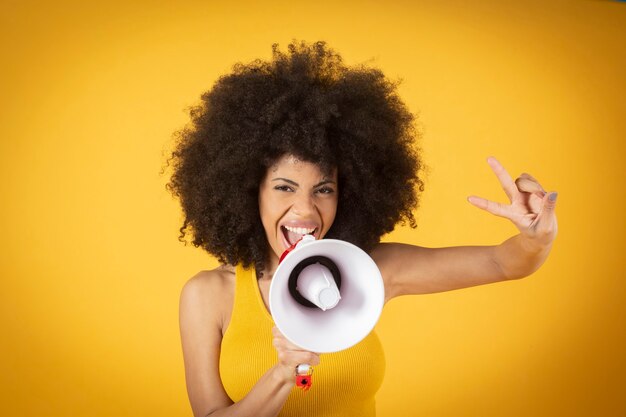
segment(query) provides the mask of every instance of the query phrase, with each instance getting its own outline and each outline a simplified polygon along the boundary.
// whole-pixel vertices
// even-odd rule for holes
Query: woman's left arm
[[[392,243],[383,243],[376,247],[371,254],[381,271],[385,282],[386,300],[402,295],[439,292],[523,277],[531,274],[541,266],[550,252],[557,230],[555,210],[557,192],[546,193],[538,181],[528,174],[523,174],[514,181],[498,161],[491,156],[487,161],[498,178],[510,201],[509,205],[498,203],[474,196],[467,198],[470,203],[494,215],[506,218],[513,222],[520,232],[497,246],[472,246],[441,248],[427,248],[411,245]]]

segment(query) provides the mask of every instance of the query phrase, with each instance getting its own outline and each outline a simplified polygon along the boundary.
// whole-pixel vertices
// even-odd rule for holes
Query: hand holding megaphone
[[[273,338],[273,345],[277,351],[278,361],[278,365],[281,371],[282,378],[287,381],[293,380],[296,369],[300,364],[309,364],[313,366],[320,364],[320,356],[316,353],[304,350],[300,347],[287,340],[277,327],[272,328]]]
[[[358,343],[371,332],[379,318],[384,304],[384,287],[382,277],[377,266],[368,254],[356,246],[344,241],[331,239],[315,240],[314,236],[306,236],[286,255],[282,259],[272,278],[269,297],[270,310],[277,328],[287,341],[305,351],[323,353],[335,352],[346,349]]]

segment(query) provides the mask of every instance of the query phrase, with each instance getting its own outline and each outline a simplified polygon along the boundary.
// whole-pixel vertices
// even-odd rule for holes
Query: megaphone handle
[[[308,374],[311,369],[312,372],[312,369],[310,365],[308,364],[299,364],[296,368],[296,374],[300,374],[300,375],[304,374]]]
[[[296,367],[295,378],[296,386],[303,390],[305,392],[309,390],[312,384],[312,375],[313,369],[310,365],[306,364],[300,364]]]

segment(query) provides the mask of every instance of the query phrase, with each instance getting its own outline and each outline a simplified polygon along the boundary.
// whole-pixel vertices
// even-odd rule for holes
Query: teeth
[[[312,233],[315,229],[316,228],[304,228],[294,227],[284,226],[287,230],[292,232],[295,233],[303,235]]]

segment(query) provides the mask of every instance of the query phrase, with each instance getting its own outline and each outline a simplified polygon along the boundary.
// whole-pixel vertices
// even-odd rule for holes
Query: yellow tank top
[[[306,393],[294,387],[287,400],[279,416],[283,417],[300,416],[333,417],[375,417],[375,394],[382,383],[385,367],[385,357],[378,337],[373,330],[369,335],[355,346],[339,352],[320,354],[320,364],[314,367],[312,388]],[[234,303],[231,320],[222,341],[219,367],[222,383],[229,397],[235,402],[242,400],[266,371],[277,363],[277,355],[272,343],[272,329],[274,323],[270,314],[266,308],[259,290],[254,269],[244,269],[240,264],[236,269],[236,282]]]

